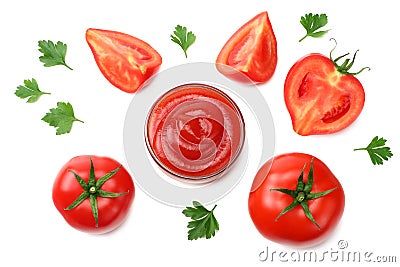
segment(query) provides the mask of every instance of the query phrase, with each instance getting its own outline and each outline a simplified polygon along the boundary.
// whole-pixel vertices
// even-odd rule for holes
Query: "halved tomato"
[[[244,74],[254,82],[265,82],[269,80],[275,71],[277,63],[277,42],[267,12],[262,12],[253,18],[245,24],[231,36],[220,52],[217,58],[216,63],[230,66]],[[225,75],[228,69],[225,69],[220,67],[218,69]]]
[[[162,59],[158,52],[147,43],[140,39],[124,33],[113,31],[89,28],[86,32],[86,39],[93,54],[96,62],[100,70],[106,79],[112,84],[121,90],[130,93],[136,92],[145,81],[158,69],[162,62]]]
[[[291,117],[294,131],[303,136],[310,135],[335,133],[342,130],[347,127],[355,121],[363,109],[365,99],[365,95],[363,87],[359,80],[353,76],[367,68],[364,68],[356,73],[349,72],[354,62],[355,54],[353,60],[347,59],[340,66],[336,62],[348,54],[332,59],[320,54],[309,54],[295,63],[287,74],[284,87],[284,96],[286,105]]]

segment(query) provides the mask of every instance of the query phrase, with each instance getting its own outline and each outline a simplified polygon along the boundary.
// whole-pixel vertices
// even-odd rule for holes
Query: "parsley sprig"
[[[67,49],[67,45],[59,41],[55,44],[51,41],[50,40],[46,41],[42,40],[38,42],[39,50],[43,55],[39,57],[40,61],[43,63],[45,67],[49,67],[58,65],[62,65],[66,67],[71,70],[72,70],[72,68],[66,64],[65,57],[66,57]]]
[[[366,150],[368,153],[373,164],[376,165],[382,165],[384,160],[386,161],[393,156],[393,155],[389,147],[385,146],[387,140],[382,137],[380,138],[377,136],[375,136],[367,147],[363,148],[357,148],[353,150],[355,151],[362,150]]]
[[[56,135],[60,135],[62,134],[69,133],[71,130],[73,123],[73,122],[78,121],[83,123],[83,121],[75,117],[73,108],[71,104],[69,103],[62,102],[58,102],[57,104],[57,108],[53,108],[41,119],[46,122],[51,126],[55,127],[56,129]]]
[[[304,36],[298,41],[300,42],[304,40],[308,36],[316,38],[321,37],[326,34],[329,30],[326,30],[316,31],[328,24],[328,18],[326,14],[315,14],[309,13],[301,17],[300,22],[303,26],[307,32],[305,36]]]
[[[170,35],[172,41],[178,44],[183,50],[186,58],[187,58],[187,51],[190,46],[195,42],[196,38],[192,31],[187,32],[187,28],[180,25],[177,25],[175,28],[174,35]]]
[[[189,228],[188,235],[188,240],[196,240],[199,238],[204,238],[209,239],[214,236],[219,229],[219,224],[214,215],[214,211],[217,206],[216,204],[211,210],[206,209],[201,203],[197,201],[193,201],[193,207],[186,207],[182,212],[185,216],[190,218],[193,220],[188,223],[187,228]]]
[[[26,79],[28,80],[24,80],[24,85],[22,85],[18,86],[16,92],[15,90],[15,95],[22,99],[28,98],[26,103],[33,103],[37,101],[40,97],[41,96],[45,94],[51,94],[47,92],[42,92],[39,88],[37,81],[33,78],[31,79],[33,80]]]

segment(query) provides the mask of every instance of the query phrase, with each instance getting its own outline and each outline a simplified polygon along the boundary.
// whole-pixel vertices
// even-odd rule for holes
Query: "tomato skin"
[[[162,59],[159,53],[147,43],[140,39],[127,34],[115,31],[89,28],[86,32],[86,40],[92,52],[97,65],[104,77],[113,85],[123,91],[130,93],[136,92],[144,83],[150,77],[158,70],[162,62]]]
[[[362,85],[357,78],[349,74],[342,74],[337,71],[333,62],[328,58],[320,54],[309,54],[298,61],[292,66],[287,75],[284,87],[284,95],[286,106],[290,114],[294,131],[300,135],[306,136],[308,135],[329,134],[338,132],[346,128],[356,120],[360,114],[363,108],[365,100],[365,93]]]
[[[261,83],[268,81],[272,76],[275,71],[277,63],[277,43],[269,17],[266,11],[257,15],[238,29],[228,40],[221,50],[215,62],[222,66],[216,65],[219,71],[228,76],[235,79],[237,75],[228,69],[223,67],[224,64],[230,66],[244,74],[254,82]],[[239,76],[238,80],[243,80]]]
[[[266,238],[272,241],[286,245],[297,247],[311,247],[321,243],[329,237],[336,227],[340,220],[344,211],[345,199],[344,192],[339,182],[326,165],[320,160],[314,157],[314,182],[311,192],[321,192],[335,187],[339,187],[327,195],[320,198],[308,201],[310,211],[314,218],[321,228],[321,230],[305,216],[303,209],[299,205],[282,216],[276,221],[277,216],[288,206],[293,202],[293,198],[290,196],[277,191],[271,191],[270,188],[285,188],[294,190],[296,187],[297,180],[305,163],[307,163],[304,173],[304,181],[306,182],[308,174],[310,162],[313,156],[301,153],[289,153],[277,156],[264,164],[260,169],[255,178],[249,197],[248,207],[251,218],[258,231]]]
[[[102,186],[102,190],[121,193],[128,192],[126,195],[114,198],[109,198],[97,197],[98,205],[98,227],[96,228],[94,219],[89,199],[84,200],[80,205],[73,209],[69,210],[65,210],[84,190],[77,181],[71,171],[79,175],[86,183],[88,182],[90,166],[90,159],[92,159],[94,167],[96,180],[106,174],[120,166],[121,164],[110,158],[91,155],[83,155],[75,157],[70,160],[62,167],[54,181],[52,195],[54,205],[67,222],[74,228],[81,231],[89,233],[101,234],[109,232],[115,229],[122,224],[126,217],[134,199],[135,193],[134,183],[130,175],[123,166]]]

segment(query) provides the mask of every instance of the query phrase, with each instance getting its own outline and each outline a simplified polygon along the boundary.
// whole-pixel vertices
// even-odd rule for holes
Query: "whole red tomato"
[[[249,197],[248,207],[251,218],[259,232],[266,238],[278,243],[299,247],[308,247],[317,245],[327,239],[333,231],[340,220],[344,210],[345,200],[344,192],[340,183],[327,166],[320,160],[310,155],[301,153],[290,153],[277,156],[265,163],[256,175]]]
[[[162,62],[162,58],[156,50],[147,43],[140,39],[127,34],[115,31],[96,29],[91,28],[86,31],[86,40],[93,54],[95,60],[101,72],[109,82],[121,90],[130,93],[136,92],[141,86],[152,74],[156,72]]]
[[[241,80],[235,73],[229,73],[232,71],[228,68],[223,68],[223,65],[227,65],[242,73],[255,82],[265,82],[269,80],[275,71],[277,63],[277,42],[267,12],[262,12],[247,22],[234,33],[222,48],[216,60],[217,65],[219,71],[224,74],[233,78],[237,78]]]
[[[363,109],[365,98],[364,88],[355,75],[368,68],[364,68],[355,73],[351,73],[350,69],[353,65],[356,53],[351,61],[347,58],[340,66],[337,61],[348,54],[332,59],[332,50],[329,58],[320,54],[310,54],[302,58],[293,65],[289,71],[286,78],[284,88],[284,96],[286,105],[290,114],[294,131],[303,136],[319,134],[328,134],[337,132],[347,127],[355,121]]]
[[[73,227],[81,231],[100,234],[112,231],[120,225],[126,217],[134,198],[135,192],[134,184],[130,175],[122,165],[113,159],[105,157],[83,155],[75,157],[68,161],[60,170],[54,182],[52,196],[54,204],[66,221]]]

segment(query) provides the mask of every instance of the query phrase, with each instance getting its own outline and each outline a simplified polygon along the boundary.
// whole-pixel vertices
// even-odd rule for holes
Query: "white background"
[[[377,255],[397,255],[398,262],[399,229],[398,202],[400,163],[400,132],[398,122],[398,64],[399,60],[398,17],[394,1],[290,1],[228,1],[224,0],[182,1],[175,0],[163,1],[23,1],[14,0],[1,2],[0,82],[1,150],[0,171],[0,266],[118,266],[155,266],[163,264],[170,266],[264,266],[270,262],[260,262],[257,255],[268,246],[272,250],[282,251],[286,249],[263,238],[254,227],[248,214],[247,199],[253,176],[244,177],[239,185],[227,196],[219,201],[215,213],[221,228],[214,238],[207,240],[188,241],[186,229],[187,219],[176,209],[157,202],[136,188],[136,196],[129,216],[123,225],[112,233],[99,236],[82,233],[67,225],[53,205],[51,198],[52,184],[61,166],[73,156],[84,154],[111,156],[124,164],[122,133],[126,109],[134,96],[115,89],[99,72],[85,39],[85,30],[90,27],[121,31],[136,36],[150,43],[164,58],[160,71],[189,62],[213,62],[224,43],[240,26],[260,12],[268,10],[278,43],[278,66],[270,82],[258,86],[269,105],[276,124],[276,154],[296,151],[312,154],[325,162],[341,181],[346,195],[346,207],[341,223],[330,239],[315,249],[319,252],[337,250],[337,242],[344,239],[349,243],[348,251],[369,251]],[[365,87],[366,97],[365,107],[355,123],[340,133],[327,136],[302,137],[292,131],[290,118],[283,101],[283,83],[288,70],[297,59],[311,52],[319,52],[327,55],[334,44],[328,40],[334,36],[338,42],[336,56],[360,49],[354,70],[369,65],[372,71],[362,73],[358,77]],[[74,106],[76,117],[85,120],[85,124],[75,123],[70,134],[55,136],[55,129],[40,120],[49,108],[55,107],[57,101],[69,101]],[[67,63],[75,70],[71,71],[62,66],[44,68],[38,58],[37,43],[41,39],[65,42],[68,46]],[[320,39],[306,38],[301,44],[297,42],[305,32],[299,22],[300,17],[308,12],[328,14],[330,33]],[[353,148],[367,145],[375,135],[386,137],[395,156],[382,166],[373,166],[365,151],[352,152]],[[52,92],[50,96],[43,96],[37,103],[28,104],[14,95],[15,87],[34,77],[42,90]],[[197,35],[196,43],[190,48],[186,60],[180,47],[170,41],[169,35],[177,24],[185,25]]]

